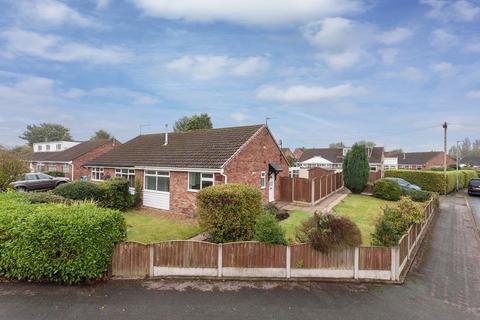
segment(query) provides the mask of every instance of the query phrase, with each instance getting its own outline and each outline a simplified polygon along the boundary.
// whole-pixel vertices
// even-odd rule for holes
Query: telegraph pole
[[[445,189],[445,195],[447,192],[447,131],[448,127],[447,122],[444,122],[443,126],[444,132],[444,171]]]

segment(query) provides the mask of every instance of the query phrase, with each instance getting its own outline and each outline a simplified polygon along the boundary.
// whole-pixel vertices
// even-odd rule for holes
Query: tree
[[[329,146],[330,149],[343,148],[345,147],[345,144],[342,142],[337,142],[333,143],[330,143]]]
[[[29,153],[33,151],[32,147],[31,147],[28,145],[23,145],[21,146],[16,146],[10,149],[13,152],[17,154],[24,154]]]
[[[111,139],[113,138],[111,134],[106,131],[102,129],[101,129],[97,131],[96,131],[94,136],[91,137],[90,140],[96,140]]]
[[[29,171],[29,169],[25,162],[21,159],[13,152],[6,150],[2,148],[0,151],[0,190],[2,191],[6,190],[11,182],[15,181],[16,177],[20,175]]]
[[[28,125],[22,136],[18,137],[27,141],[31,147],[34,143],[40,142],[59,141],[73,141],[72,137],[70,134],[70,130],[59,124],[43,123],[39,125]]]
[[[210,129],[213,127],[212,122],[210,117],[206,112],[201,114],[195,114],[190,117],[185,116],[179,119],[175,122],[174,129],[173,127],[174,132],[184,132],[193,130],[204,129]]]
[[[368,183],[370,168],[369,164],[365,145],[359,144],[354,144],[351,150],[347,154],[344,159],[343,166],[344,185],[353,193],[356,194],[362,193]]]
[[[290,155],[287,155],[286,158],[287,158],[287,162],[289,166],[289,167],[293,167],[294,166],[296,161],[295,158]]]
[[[368,148],[372,148],[375,147],[376,143],[375,143],[371,141],[361,140],[357,142],[356,143],[356,144],[361,145],[362,145]]]

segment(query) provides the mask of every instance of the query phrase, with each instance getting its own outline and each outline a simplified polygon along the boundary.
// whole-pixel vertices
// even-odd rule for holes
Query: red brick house
[[[397,155],[398,159],[398,169],[405,169],[418,170],[427,169],[435,167],[443,167],[444,163],[444,152],[438,152],[433,151],[429,152],[417,152],[401,153]],[[447,156],[447,166],[455,164],[456,160],[448,155]],[[391,156],[391,154],[387,152],[387,156]]]
[[[265,125],[199,130],[187,132],[140,135],[117,148],[86,163],[90,170],[92,180],[101,180],[108,177],[121,176],[129,179],[132,188],[137,180],[141,181],[143,189],[143,205],[184,214],[194,214],[196,195],[201,189],[215,184],[234,183],[242,183],[257,187],[262,192],[264,204],[279,199],[280,185],[278,176],[288,176],[288,166],[287,161],[270,131]]]
[[[121,143],[114,139],[106,139],[102,140],[93,140],[79,143],[62,151],[54,152],[32,152],[22,157],[28,162],[30,167],[33,172],[49,172],[54,171],[59,172],[63,172],[65,176],[73,180],[78,180],[83,176],[89,176],[91,171],[83,165],[88,161],[91,160],[105,153],[110,151],[121,144]]]

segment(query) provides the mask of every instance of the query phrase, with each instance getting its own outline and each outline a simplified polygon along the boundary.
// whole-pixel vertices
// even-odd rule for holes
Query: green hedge
[[[468,177],[475,177],[475,172],[471,170],[447,171],[447,179],[445,180],[443,172],[424,170],[385,170],[385,177],[397,177],[419,186],[424,190],[429,191],[436,192],[440,194],[445,194],[445,190],[449,193],[454,191],[456,189],[457,173],[459,176],[461,187],[466,187]]]
[[[58,171],[48,171],[44,173],[48,175],[49,175],[53,177],[65,177],[65,173]]]
[[[111,259],[114,245],[126,238],[126,225],[123,215],[117,210],[99,208],[92,204],[76,204],[69,206],[58,204],[31,204],[20,194],[10,192],[0,194],[0,276],[22,280],[49,281],[72,284],[99,278],[106,272]]]
[[[95,183],[83,181],[75,181],[69,183],[63,184],[55,188],[52,192],[57,195],[73,200],[91,200],[101,202],[104,196],[104,191],[100,185]]]
[[[402,191],[398,183],[392,181],[386,180],[379,180],[374,184],[373,191],[373,196],[377,198],[383,199],[385,200],[396,201],[400,200],[401,194],[402,196]]]
[[[240,184],[228,184],[224,185],[216,185],[203,189],[198,193],[196,201],[200,224],[203,229],[211,235],[211,241],[218,243],[237,241],[249,241],[254,238],[255,226],[257,218],[263,213],[262,200],[262,196],[260,192],[257,188],[251,186]]]
[[[101,185],[103,192],[103,198],[101,202],[102,206],[115,209],[124,210],[131,206],[133,203],[132,196],[129,192],[129,182],[124,178],[119,177],[115,177],[105,181]]]

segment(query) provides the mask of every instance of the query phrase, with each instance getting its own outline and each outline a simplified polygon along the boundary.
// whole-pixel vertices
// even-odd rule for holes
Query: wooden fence
[[[310,179],[302,178],[280,177],[280,201],[295,202],[314,205],[316,204],[331,194],[343,188],[343,177],[342,173],[333,173],[316,177]]]
[[[412,261],[436,211],[435,206],[431,201],[424,210],[424,223],[411,226],[408,231],[400,240],[398,246],[390,247],[365,247],[347,248],[323,253],[316,250],[309,244],[301,244],[289,246],[272,245],[256,242],[241,242],[218,244],[196,241],[166,241],[148,245],[132,242],[125,242],[115,246],[110,270],[113,278],[133,278],[176,277],[187,276],[213,278],[240,278],[303,279],[341,279],[399,281],[402,275],[406,274],[408,265]]]

